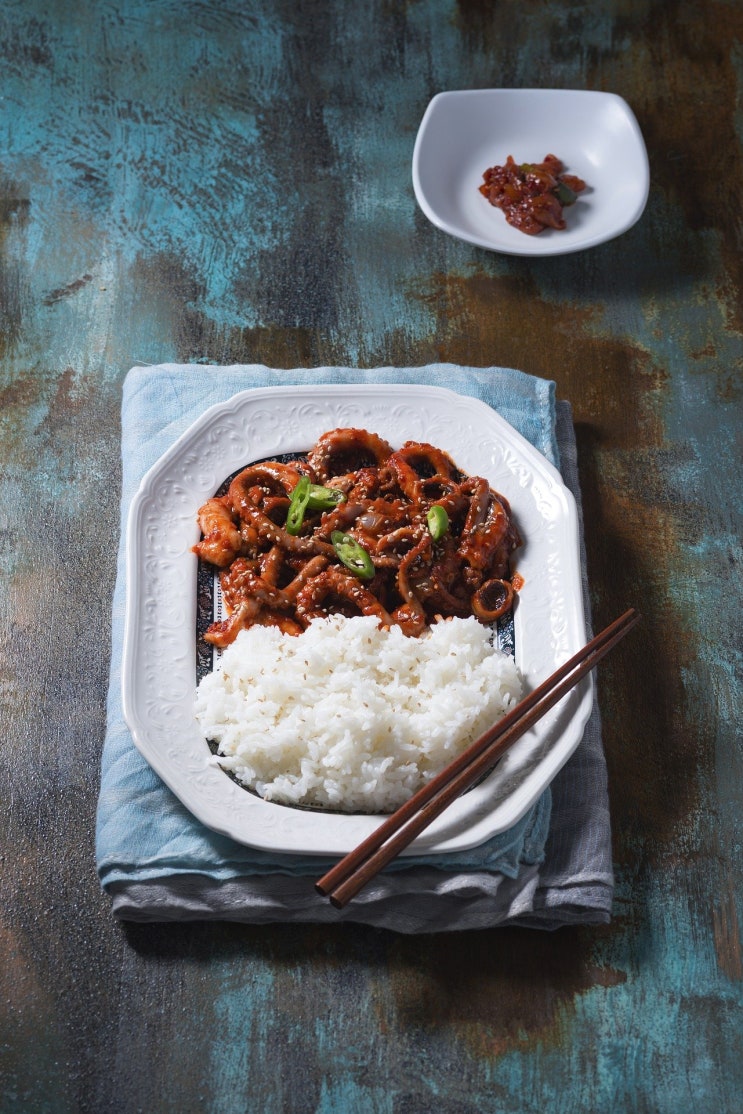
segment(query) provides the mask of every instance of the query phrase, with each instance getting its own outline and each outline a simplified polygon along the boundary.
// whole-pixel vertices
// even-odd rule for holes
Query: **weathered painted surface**
[[[743,7],[734,1],[416,0],[367,4],[242,0],[6,0],[0,11],[0,615],[0,830],[0,1110],[25,1111],[413,1112],[738,1111],[743,1103],[741,1008],[741,754],[735,707],[740,691],[740,450],[743,276]],[[613,655],[600,675],[619,881],[614,922],[606,930],[565,930],[553,936],[514,931],[408,939],[359,928],[117,927],[94,876],[92,834],[104,711],[117,515],[119,390],[129,366],[166,360],[261,361],[276,366],[420,364],[439,358],[470,364],[506,364],[555,379],[575,410],[596,626],[636,603],[647,617],[641,635]],[[619,92],[634,106],[649,147],[653,185],[645,217],[628,235],[592,251],[547,262],[494,256],[443,236],[414,206],[409,164],[417,125],[431,95],[443,89],[491,85],[597,88]]]

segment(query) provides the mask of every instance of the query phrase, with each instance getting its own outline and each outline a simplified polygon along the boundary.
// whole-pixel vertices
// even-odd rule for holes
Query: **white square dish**
[[[649,188],[648,157],[639,124],[627,103],[616,94],[592,91],[527,89],[487,89],[441,92],[428,105],[417,134],[413,158],[413,181],[416,198],[423,212],[434,225],[446,233],[489,250],[515,255],[540,256],[569,253],[596,246],[625,232],[638,221],[646,205]],[[487,168],[504,164],[510,154],[517,163],[542,161],[548,153],[562,160],[566,171],[585,180],[588,187],[565,212],[567,228],[528,235],[508,224],[503,213],[478,192]]]

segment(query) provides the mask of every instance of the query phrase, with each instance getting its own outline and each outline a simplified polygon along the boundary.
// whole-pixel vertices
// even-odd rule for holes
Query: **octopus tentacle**
[[[244,598],[225,620],[213,623],[204,634],[204,640],[216,647],[222,649],[234,642],[240,630],[245,629],[253,624],[260,610],[260,603],[256,600]]]
[[[402,490],[408,498],[417,502],[421,499],[425,484],[432,479],[440,482],[449,480],[457,475],[456,466],[446,453],[432,445],[420,442],[406,442],[400,449],[391,455],[387,463]]]
[[[297,595],[296,608],[297,617],[306,625],[314,618],[328,614],[326,604],[329,599],[364,615],[376,615],[384,625],[391,625],[392,619],[377,597],[355,577],[333,567],[325,570],[310,580]]]
[[[203,535],[202,540],[193,547],[193,552],[203,560],[220,567],[227,567],[241,551],[243,541],[239,527],[236,523],[227,501],[222,497],[214,497],[206,502],[198,511],[197,520]]]
[[[277,545],[286,551],[294,553],[309,554],[324,553],[329,556],[334,556],[334,551],[332,545],[315,536],[295,536],[288,534],[284,528],[275,523],[257,507],[247,505],[241,510],[249,524],[254,527],[260,539],[272,545]]]
[[[422,602],[411,584],[410,575],[415,564],[425,552],[430,551],[432,543],[430,536],[424,536],[402,559],[398,570],[397,579],[398,590],[404,601],[402,605],[393,612],[393,619],[403,630],[405,634],[419,635],[426,625],[426,615]]]
[[[283,590],[285,598],[292,603],[296,604],[297,599],[300,592],[305,586],[309,582],[318,576],[327,566],[328,562],[326,557],[322,555],[317,555],[312,557]]]
[[[317,531],[320,536],[328,539],[334,530],[347,531],[365,511],[365,504],[361,502],[355,502],[347,501],[324,515]]]
[[[485,623],[493,622],[506,613],[512,607],[514,594],[513,585],[508,581],[500,579],[491,579],[482,584],[473,594],[471,598],[472,611],[478,619]]]
[[[236,513],[240,513],[247,501],[253,505],[260,501],[263,495],[276,496],[289,496],[298,482],[301,474],[296,466],[276,462],[269,462],[249,466],[238,473],[231,482],[227,494],[227,501]]]
[[[476,525],[466,531],[460,547],[460,554],[471,570],[482,573],[491,567],[494,555],[507,537],[510,526],[510,519],[503,504],[489,488],[483,510],[481,497],[477,496]]]
[[[278,545],[274,545],[266,553],[262,554],[259,563],[261,577],[264,582],[275,586],[278,582],[279,577],[284,561],[284,554],[282,549]]]
[[[308,454],[307,460],[315,475],[323,483],[337,476],[342,476],[370,465],[381,466],[392,453],[392,446],[379,436],[362,429],[350,428],[339,428],[322,434]]]
[[[249,567],[240,566],[240,562],[236,560],[231,569],[221,575],[220,582],[224,599],[230,610],[237,609],[244,598],[252,599],[261,607],[268,606],[275,608],[288,607],[290,603],[285,596],[283,590],[266,581]]]
[[[401,562],[404,554],[399,552],[400,547],[408,545],[412,548],[421,542],[423,527],[419,524],[406,524],[384,535],[378,539],[376,549],[381,553],[390,550],[395,551]]]
[[[220,570],[220,582],[229,617],[209,628],[206,638],[215,645],[228,645],[242,628],[256,624],[274,625],[295,634],[314,617],[334,612],[376,615],[382,624],[397,623],[406,634],[416,636],[437,616],[473,615],[488,623],[512,606],[514,590],[508,579],[510,554],[522,543],[508,504],[482,477],[463,475],[446,452],[426,443],[409,441],[395,452],[380,436],[361,429],[333,429],[319,438],[305,459],[286,464],[276,460],[248,466],[232,479],[226,495],[210,499],[198,512],[203,537],[193,551]],[[294,532],[286,531],[286,518],[291,496],[301,476],[341,491],[347,498],[337,506],[308,505]],[[335,530],[350,535],[371,559],[370,579],[362,581],[345,567],[331,540]],[[446,511],[445,529],[433,540],[427,514],[434,502]]]

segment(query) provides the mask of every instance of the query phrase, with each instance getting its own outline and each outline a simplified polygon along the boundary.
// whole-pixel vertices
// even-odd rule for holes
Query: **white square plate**
[[[501,417],[482,402],[444,389],[421,386],[369,384],[266,388],[243,392],[205,412],[173,445],[145,476],[130,508],[127,530],[127,596],[122,673],[123,711],[137,748],[167,785],[202,823],[249,846],[278,852],[335,855],[350,851],[380,823],[379,817],[303,810],[259,799],[216,766],[193,713],[196,679],[197,559],[191,548],[198,540],[197,509],[238,468],[273,455],[305,451],[328,429],[352,426],[375,431],[397,447],[407,440],[429,441],[444,449],[466,473],[483,475],[509,500],[525,544],[517,553],[517,569],[524,581],[514,613],[516,660],[528,691],[585,644],[585,627],[582,602],[577,515],[574,500],[555,469]],[[485,780],[458,800],[413,843],[408,853],[455,851],[475,846],[513,825],[531,806],[578,745],[593,702],[590,679],[574,690],[514,746]]]
[[[506,254],[540,256],[569,253],[595,246],[623,233],[638,221],[645,207],[649,189],[648,157],[640,128],[628,104],[616,94],[591,91],[526,89],[486,89],[442,92],[430,101],[418,131],[413,158],[413,183],[418,204],[434,225],[451,235],[484,248]],[[504,164],[509,154],[518,162],[540,162],[549,153],[563,161],[566,171],[583,179],[588,185],[575,204],[565,209],[566,230],[546,230],[535,236],[527,235],[507,223],[503,212],[493,206],[479,191],[486,168]]]

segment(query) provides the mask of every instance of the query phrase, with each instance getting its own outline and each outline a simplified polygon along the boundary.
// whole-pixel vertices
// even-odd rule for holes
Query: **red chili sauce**
[[[478,189],[490,203],[504,212],[507,222],[526,234],[535,235],[547,228],[562,230],[566,227],[562,209],[574,203],[578,194],[585,189],[586,183],[577,176],[563,173],[563,163],[551,153],[539,164],[517,164],[509,154],[505,166],[494,166],[483,173],[484,182]]]

